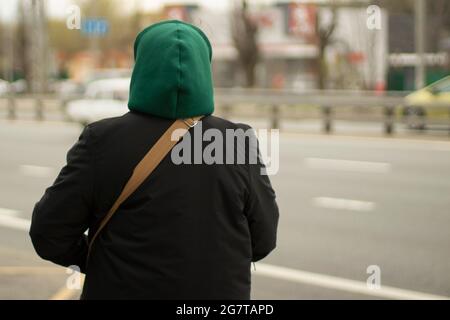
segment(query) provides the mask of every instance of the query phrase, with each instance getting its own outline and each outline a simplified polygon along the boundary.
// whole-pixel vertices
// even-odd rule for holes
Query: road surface
[[[270,178],[277,193],[281,216],[277,250],[269,257],[257,264],[253,274],[253,299],[368,299],[435,298],[450,297],[450,141],[413,140],[389,138],[373,138],[286,133],[280,136],[280,171]],[[34,203],[41,197],[45,187],[51,184],[64,161],[66,152],[79,136],[80,126],[59,122],[8,121],[0,120],[0,299],[76,299],[80,291],[66,289],[66,270],[40,260],[34,253],[26,231]],[[372,288],[365,283],[371,274],[380,280],[380,288]]]

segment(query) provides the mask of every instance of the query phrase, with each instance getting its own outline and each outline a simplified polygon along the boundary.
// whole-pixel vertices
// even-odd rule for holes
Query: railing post
[[[67,111],[67,106],[68,102],[69,102],[67,98],[60,98],[60,110],[63,116],[63,119],[66,121],[70,121],[70,118]]]
[[[271,110],[271,128],[274,129],[279,129],[280,127],[280,113],[279,106],[277,105],[272,105]]]
[[[16,102],[15,97],[11,94],[9,94],[7,99],[8,107],[8,119],[12,120],[16,119]]]
[[[35,98],[35,105],[36,119],[39,120],[43,120],[43,103],[42,98],[38,96],[38,97]]]
[[[232,107],[230,105],[226,104],[222,106],[223,113],[223,117],[228,120],[230,120],[231,115],[231,111]]]
[[[332,110],[330,106],[322,106],[323,124],[323,131],[328,134],[331,133],[332,129]]]
[[[395,108],[392,106],[386,106],[384,109],[385,120],[384,124],[384,128],[385,134],[390,135],[393,133],[394,129],[394,122]]]

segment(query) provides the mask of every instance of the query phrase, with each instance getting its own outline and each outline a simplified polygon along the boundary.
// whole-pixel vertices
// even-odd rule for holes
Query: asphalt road
[[[316,299],[419,298],[450,297],[450,140],[443,138],[439,141],[402,139],[291,134],[286,133],[280,136],[280,171],[270,178],[277,193],[281,216],[277,250],[257,266],[253,275],[253,299]],[[51,184],[64,161],[66,153],[81,131],[78,125],[56,122],[1,121],[0,127],[0,299],[29,299],[76,298],[79,292],[64,290],[67,277],[65,270],[40,260],[33,251],[26,230],[34,203],[41,197],[45,187]],[[380,289],[372,289],[366,285],[368,267],[379,271]]]

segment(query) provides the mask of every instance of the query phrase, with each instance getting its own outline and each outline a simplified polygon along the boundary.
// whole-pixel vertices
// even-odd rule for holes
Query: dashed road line
[[[387,173],[391,171],[392,166],[390,163],[380,162],[361,161],[349,160],[337,159],[315,158],[305,158],[304,162],[307,167],[314,169],[336,170],[347,171],[360,172],[383,173]]]
[[[357,211],[371,211],[375,209],[375,203],[373,202],[356,200],[339,198],[327,197],[316,197],[312,199],[312,201],[314,206],[319,207],[330,209],[346,210]]]
[[[19,211],[13,209],[5,208],[0,208],[0,215],[11,216],[17,216],[19,213]]]
[[[54,169],[51,167],[44,166],[30,165],[21,165],[19,168],[20,172],[24,175],[30,176],[34,177],[45,178],[52,176],[54,173]]]
[[[0,266],[0,275],[14,276],[15,275],[51,275],[64,273],[64,268],[60,267],[33,266]]]
[[[25,231],[29,231],[31,223],[31,221],[27,219],[21,218],[14,216],[2,214],[0,214],[0,226],[18,230]]]

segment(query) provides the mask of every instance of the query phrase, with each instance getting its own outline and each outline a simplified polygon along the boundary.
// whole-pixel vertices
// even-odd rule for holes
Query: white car
[[[9,92],[10,88],[10,86],[8,82],[4,80],[0,79],[0,96],[5,95]]]
[[[129,93],[130,78],[117,78],[113,79],[96,80],[87,85],[84,99],[70,101],[67,105],[67,114],[72,120],[85,125],[95,121],[110,117],[120,116],[128,112],[127,104]]]

